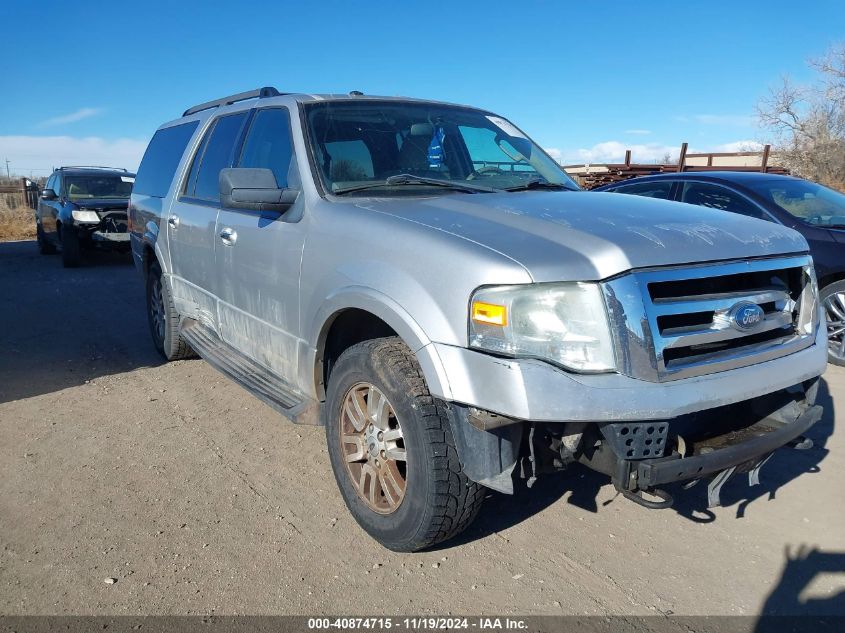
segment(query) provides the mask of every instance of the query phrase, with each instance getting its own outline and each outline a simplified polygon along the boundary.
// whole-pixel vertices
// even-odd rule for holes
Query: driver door
[[[299,325],[299,288],[300,266],[305,238],[304,222],[301,221],[303,201],[301,194],[292,207],[283,213],[267,211],[221,208],[218,214],[216,252],[216,286],[219,292],[220,335],[228,344],[292,384],[296,380]],[[292,148],[289,110],[283,107],[270,107],[255,110],[240,155],[235,162],[236,167],[267,168],[273,171],[278,187],[298,189],[300,185]]]

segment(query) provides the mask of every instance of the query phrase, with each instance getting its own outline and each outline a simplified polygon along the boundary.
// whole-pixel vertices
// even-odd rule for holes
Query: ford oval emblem
[[[729,315],[731,325],[737,329],[745,331],[752,329],[763,321],[765,315],[763,310],[759,305],[748,302],[745,302],[734,305],[730,310]]]

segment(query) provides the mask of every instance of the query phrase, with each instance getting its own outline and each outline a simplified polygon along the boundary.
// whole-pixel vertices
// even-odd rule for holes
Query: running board
[[[274,373],[245,356],[220,339],[210,328],[193,319],[187,318],[182,321],[180,331],[181,335],[194,351],[213,367],[237,383],[253,395],[296,424],[319,425],[319,403],[298,393],[292,386]]]

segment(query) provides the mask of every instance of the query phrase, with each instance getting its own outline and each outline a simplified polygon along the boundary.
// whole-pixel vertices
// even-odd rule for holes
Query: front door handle
[[[175,229],[178,228],[179,224],[179,217],[176,215],[171,215],[168,219],[168,224],[171,228]]]
[[[237,232],[229,227],[225,227],[220,231],[219,236],[224,245],[230,246],[235,244],[237,240]]]

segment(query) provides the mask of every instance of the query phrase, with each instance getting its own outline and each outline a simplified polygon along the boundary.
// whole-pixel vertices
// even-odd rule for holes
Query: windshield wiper
[[[509,192],[529,190],[541,189],[573,191],[575,190],[560,183],[554,183],[539,179],[532,179],[524,183],[515,186],[504,188],[504,190]]]
[[[362,185],[344,188],[333,192],[334,195],[341,195],[358,191],[379,188],[396,186],[415,185],[421,184],[442,187],[470,193],[491,193],[499,190],[486,186],[466,183],[458,181],[454,181],[431,178],[409,174],[397,174],[389,177],[382,182],[378,183],[370,183]]]

